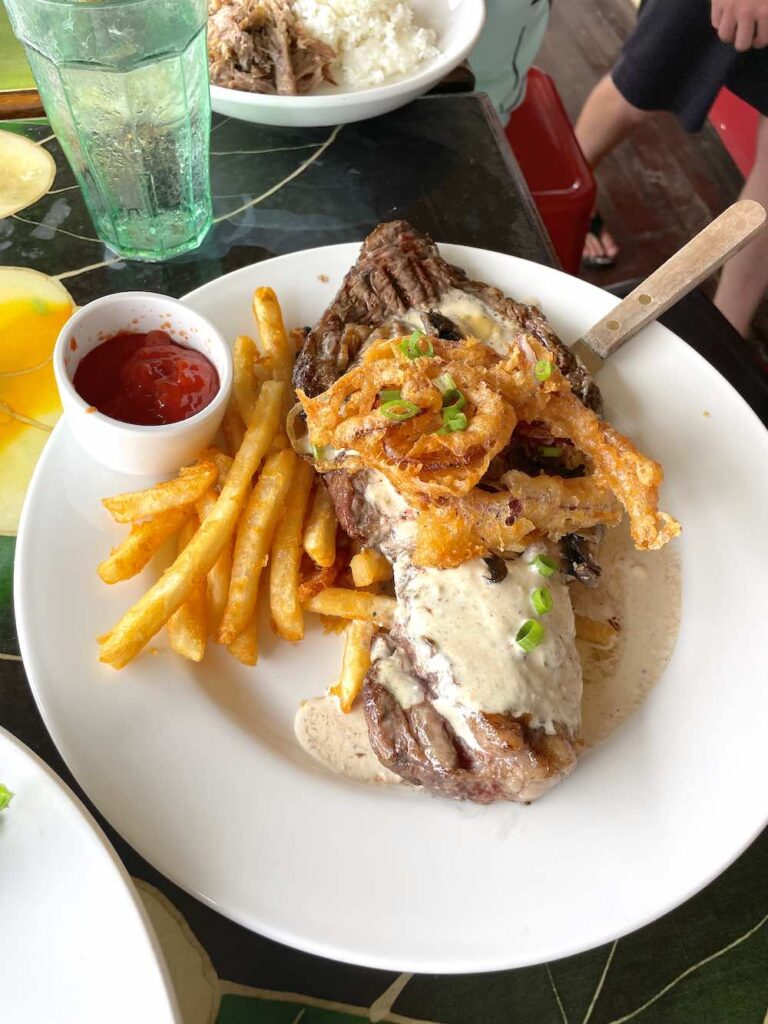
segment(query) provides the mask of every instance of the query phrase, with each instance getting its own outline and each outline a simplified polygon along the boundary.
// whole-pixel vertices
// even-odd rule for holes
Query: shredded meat
[[[289,0],[209,0],[208,43],[210,78],[212,83],[229,88],[266,94],[293,95],[309,93],[324,81],[334,83],[330,67],[336,56],[333,49],[307,33],[293,12]]]

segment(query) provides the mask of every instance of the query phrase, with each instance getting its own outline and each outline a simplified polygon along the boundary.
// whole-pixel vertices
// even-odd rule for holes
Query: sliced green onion
[[[558,570],[558,565],[551,557],[544,555],[537,555],[530,564],[541,576],[550,577]]]
[[[534,367],[534,375],[536,380],[543,383],[550,377],[552,370],[552,365],[550,361],[546,359],[542,359],[537,361]]]
[[[380,412],[387,418],[396,422],[402,422],[410,419],[419,414],[421,410],[418,406],[411,402],[401,399],[384,402],[380,407]]]
[[[451,388],[443,394],[443,407],[457,410],[463,409],[467,403],[466,398],[459,388]]]
[[[379,398],[382,403],[393,401],[398,401],[402,398],[400,390],[394,389],[384,389],[379,394]]]
[[[450,373],[445,373],[434,379],[434,384],[442,394],[457,389],[456,382]]]
[[[539,446],[539,455],[547,457],[559,457],[562,453],[562,448],[558,446]]]
[[[459,410],[463,409],[466,405],[466,398],[456,384],[455,380],[450,373],[445,373],[435,379],[434,383],[443,396],[443,401],[442,403],[444,408],[450,407]]]
[[[522,650],[526,652],[533,651],[542,642],[545,632],[544,626],[536,620],[530,619],[525,621],[516,634],[515,641]]]
[[[310,444],[310,449],[312,456],[315,461],[325,461],[333,459],[336,450],[330,445],[318,446],[314,444]]]
[[[542,587],[534,590],[531,594],[531,602],[535,610],[539,614],[545,614],[551,611],[553,607],[553,600],[551,592],[547,587]]]
[[[400,349],[407,358],[411,359],[415,359],[423,357],[432,357],[434,354],[434,349],[431,341],[421,331],[415,330],[408,338],[404,338],[400,344]]]
[[[0,811],[4,810],[10,803],[14,795],[6,786],[0,783]]]
[[[468,423],[467,416],[454,406],[443,410],[442,415],[444,427],[447,432],[464,431],[467,427]]]

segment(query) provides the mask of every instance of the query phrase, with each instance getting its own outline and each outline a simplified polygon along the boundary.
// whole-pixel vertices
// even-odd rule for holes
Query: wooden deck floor
[[[605,286],[651,272],[739,195],[743,179],[714,130],[708,125],[701,133],[687,135],[670,114],[642,127],[605,159],[597,174],[601,212],[622,250],[615,268],[584,272],[584,278]],[[571,119],[575,120],[590,89],[611,68],[622,43],[632,30],[636,15],[631,0],[554,0],[550,24],[537,64],[552,75]],[[768,373],[768,301],[763,301],[749,345]]]

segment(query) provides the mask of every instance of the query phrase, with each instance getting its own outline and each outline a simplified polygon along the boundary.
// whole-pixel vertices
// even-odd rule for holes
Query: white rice
[[[352,88],[377,86],[396,76],[412,72],[424,62],[439,54],[434,30],[416,25],[412,7],[408,0],[293,0],[293,7],[308,31],[335,50],[338,56],[332,68],[337,81]]]

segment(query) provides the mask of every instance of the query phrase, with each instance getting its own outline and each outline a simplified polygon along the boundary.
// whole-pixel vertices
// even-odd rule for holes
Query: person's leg
[[[575,135],[586,158],[593,170],[612,149],[631,134],[640,123],[653,116],[651,112],[640,110],[629,103],[615,85],[609,73],[594,88],[587,99],[575,125]],[[615,242],[607,230],[601,229],[599,235],[588,233],[584,246],[584,256],[587,260],[602,256],[614,259],[618,251]]]
[[[767,228],[726,264],[722,272],[715,297],[715,304],[741,335],[746,335],[758,304],[768,288],[768,230]],[[760,123],[755,164],[746,181],[740,197],[756,200],[768,210],[768,118],[763,117]]]
[[[590,166],[595,169],[606,154],[630,134],[642,122],[652,116],[651,112],[641,110],[631,105],[618,90],[609,74],[601,79],[591,92],[582,109],[575,126],[575,135]]]

